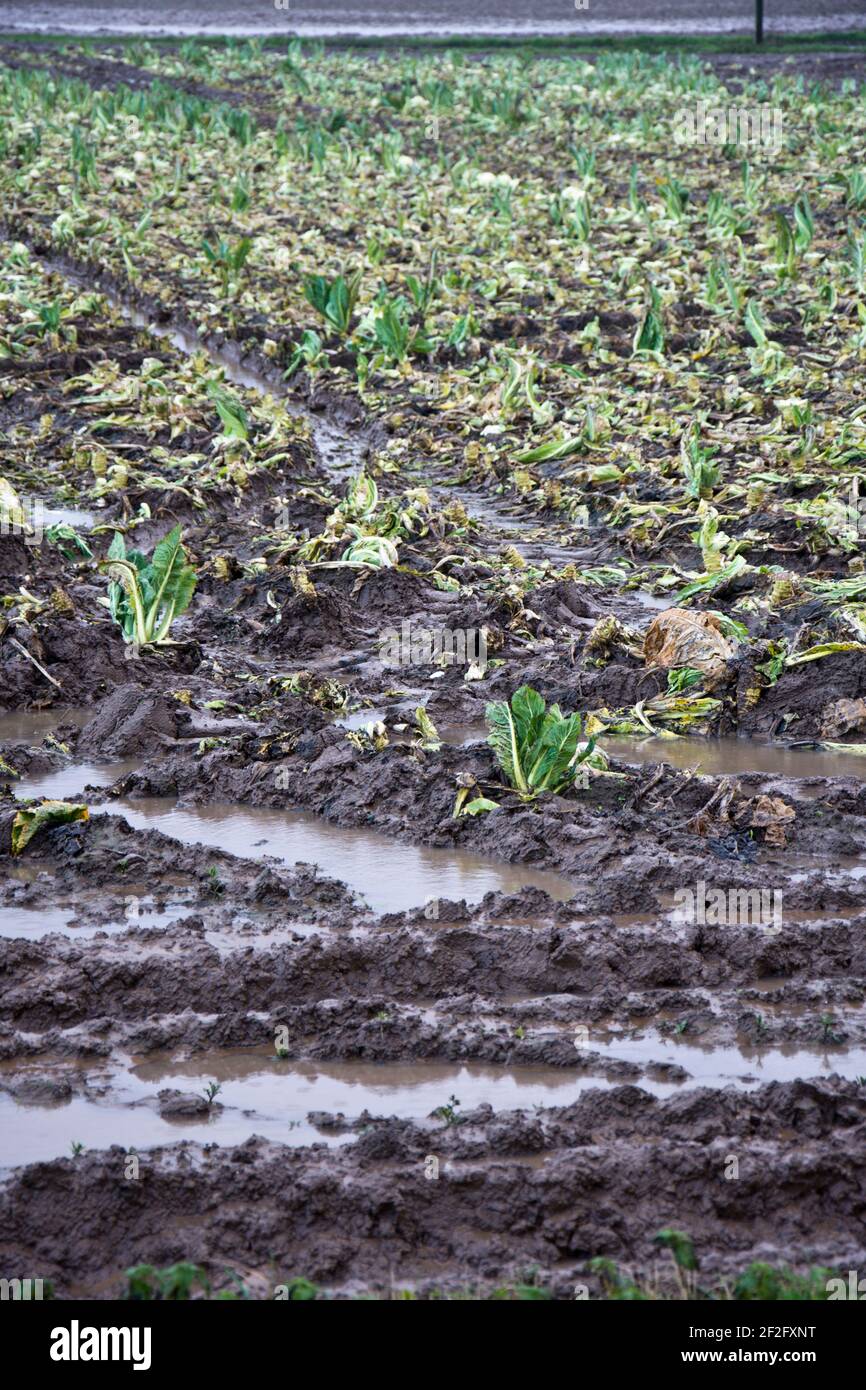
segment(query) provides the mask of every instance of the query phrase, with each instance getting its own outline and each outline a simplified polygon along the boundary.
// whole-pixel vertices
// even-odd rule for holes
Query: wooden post
[[[755,39],[758,44],[763,43],[763,0],[756,0],[755,17]]]

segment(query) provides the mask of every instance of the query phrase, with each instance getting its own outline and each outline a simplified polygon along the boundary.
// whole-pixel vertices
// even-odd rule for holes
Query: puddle
[[[78,939],[91,937],[99,932],[118,933],[135,928],[166,928],[174,922],[199,910],[194,904],[167,904],[161,907],[144,905],[136,901],[128,910],[128,914],[107,922],[70,924],[81,916],[81,906],[30,906],[15,904],[0,905],[0,939],[15,939],[38,940],[55,933]],[[236,947],[250,942],[237,941]]]
[[[81,727],[93,713],[85,707],[63,707],[47,710],[22,710],[0,711],[0,743],[10,741],[32,743],[40,743],[46,734],[50,733],[62,725],[72,724]]]
[[[611,1044],[595,1044],[591,1035],[586,1047],[604,1058],[627,1060],[643,1066],[670,1064],[684,1067],[690,1074],[689,1086],[755,1085],[775,1081],[791,1081],[835,1073],[847,1079],[855,1079],[866,1074],[866,1049],[817,1044],[807,1048],[795,1045],[772,1048],[750,1047],[702,1047],[695,1043],[659,1039],[651,1035],[632,1040],[619,1040]],[[639,1084],[645,1089],[653,1089],[652,1084],[642,1079]]]
[[[460,747],[479,742],[486,742],[489,733],[488,726],[482,721],[473,723],[457,725],[436,725],[440,737],[446,744]]]
[[[787,881],[793,885],[807,881],[813,874],[820,873],[823,880],[849,879],[856,881],[866,877],[866,867],[856,855],[836,855],[833,864],[828,866],[826,858],[821,856],[801,854],[792,856],[786,861]],[[855,909],[842,909],[834,913],[828,911],[828,915],[850,915]]]
[[[673,600],[671,595],[656,595],[644,588],[623,591],[623,598],[631,598],[639,602],[642,607],[661,611],[673,607]]]
[[[24,1164],[72,1156],[72,1143],[82,1143],[86,1149],[106,1149],[116,1144],[140,1150],[181,1140],[228,1145],[241,1144],[253,1134],[297,1145],[317,1142],[342,1143],[355,1136],[326,1136],[305,1122],[291,1129],[285,1117],[251,1119],[239,1111],[217,1111],[208,1119],[164,1120],[151,1105],[91,1100],[77,1096],[64,1103],[48,1107],[20,1104],[7,1094],[0,1094],[0,1169]]]
[[[222,1051],[183,1061],[164,1054],[134,1064],[129,1071],[116,1073],[104,1098],[77,1097],[52,1105],[22,1103],[0,1092],[0,1168],[70,1155],[74,1141],[96,1150],[115,1144],[142,1149],[181,1140],[236,1145],[254,1134],[291,1145],[350,1143],[356,1135],[318,1129],[308,1118],[311,1112],[326,1112],[357,1120],[365,1110],[373,1116],[423,1120],[456,1097],[458,1115],[488,1102],[496,1111],[571,1104],[587,1089],[610,1089],[621,1082],[555,1067],[516,1067],[440,1062],[404,1062],[396,1063],[279,1061],[268,1048]],[[668,1062],[684,1066],[692,1075],[687,1083],[640,1079],[636,1084],[660,1098],[698,1086],[740,1086],[834,1073],[853,1078],[866,1074],[866,1049],[761,1049],[707,1048],[646,1038],[607,1046],[588,1043],[602,1058],[630,1060],[642,1065]],[[211,1081],[220,1085],[213,1111],[200,1117],[162,1118],[158,1111],[157,1093],[164,1088],[201,1095]],[[35,1075],[58,1075],[58,1066],[36,1062],[28,1069]]]
[[[72,527],[79,531],[90,531],[97,523],[97,515],[90,511],[69,507],[62,507],[43,506],[41,513],[42,526],[46,528],[55,525],[64,524]]]
[[[111,785],[119,778],[137,770],[141,760],[126,760],[107,763],[74,763],[64,767],[23,776],[12,783],[17,801],[32,798],[73,800],[82,795],[86,787],[103,788]]]
[[[553,872],[500,862],[461,851],[406,845],[374,831],[336,827],[309,813],[218,804],[180,809],[169,797],[117,801],[113,806],[137,829],[157,829],[184,842],[223,849],[245,858],[272,856],[291,866],[298,862],[316,864],[323,875],[341,880],[365,899],[376,913],[397,912],[424,905],[428,899],[444,898],[477,902],[489,891],[512,893],[527,885],[542,888],[558,901],[566,901],[575,890],[567,879]]]
[[[201,1091],[211,1079],[220,1083],[219,1101],[226,1105],[241,1106],[266,1115],[279,1110],[289,1118],[305,1117],[309,1111],[322,1110],[355,1118],[368,1110],[372,1115],[422,1119],[455,1095],[463,1112],[486,1102],[498,1111],[541,1104],[564,1104],[560,1094],[576,1095],[587,1081],[558,1067],[517,1067],[512,1069],[475,1063],[425,1062],[374,1063],[362,1061],[325,1062],[279,1061],[270,1049],[246,1049],[212,1053],[184,1061],[154,1057],[133,1067],[133,1075],[157,1089],[170,1087],[186,1091]]]
[[[365,729],[368,724],[393,718],[393,714],[380,708],[366,708],[335,716],[333,721],[336,725],[351,731]],[[393,729],[393,723],[388,727]],[[399,718],[397,722],[403,722]]]
[[[0,938],[7,939],[21,938],[35,940],[54,932],[70,935],[75,934],[69,923],[76,915],[72,908],[64,909],[56,907],[42,908],[32,908],[6,905],[0,907]]]
[[[710,739],[683,736],[674,738],[621,736],[608,735],[598,742],[611,757],[623,762],[638,763],[662,762],[686,770],[700,764],[701,773],[717,775],[757,772],[792,778],[825,777],[843,777],[866,778],[866,756],[834,753],[814,749],[790,747],[783,744],[734,737]]]
[[[254,1134],[291,1145],[351,1143],[355,1135],[317,1129],[307,1118],[309,1112],[324,1111],[357,1119],[365,1110],[378,1117],[422,1119],[456,1095],[464,1112],[488,1101],[497,1110],[570,1103],[583,1090],[613,1083],[551,1067],[515,1068],[447,1063],[281,1062],[270,1053],[247,1049],[207,1055],[187,1062],[155,1057],[115,1076],[106,1099],[73,1098],[55,1105],[28,1105],[0,1092],[0,1168],[71,1155],[72,1142],[83,1143],[87,1149],[104,1149],[115,1143],[139,1149],[186,1140],[227,1145],[239,1144]],[[157,1092],[166,1088],[201,1094],[210,1081],[220,1082],[217,1105],[209,1116],[168,1119],[158,1115]],[[49,1073],[56,1078],[59,1069],[52,1065]],[[46,1075],[44,1064],[33,1074]]]

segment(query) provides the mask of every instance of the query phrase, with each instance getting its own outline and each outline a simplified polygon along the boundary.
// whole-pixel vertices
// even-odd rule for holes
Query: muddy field
[[[0,1277],[48,1280],[57,1298],[204,1295],[311,1298],[826,1298],[828,1278],[866,1262],[866,602],[861,495],[866,453],[866,111],[857,58],[833,81],[653,58],[555,59],[333,56],[300,47],[38,49],[5,43],[0,65]],[[778,108],[783,143],[755,150],[674,140],[683,110],[731,103]]]

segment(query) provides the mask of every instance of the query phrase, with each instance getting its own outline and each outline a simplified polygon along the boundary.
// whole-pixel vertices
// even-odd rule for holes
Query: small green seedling
[[[442,1119],[448,1127],[458,1122],[457,1108],[462,1104],[457,1097],[452,1094],[449,1098],[448,1103],[441,1106],[433,1111],[433,1117]]]

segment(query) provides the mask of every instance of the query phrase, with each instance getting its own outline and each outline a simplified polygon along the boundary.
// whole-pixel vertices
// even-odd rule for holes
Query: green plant
[[[364,566],[372,568],[392,568],[398,563],[397,543],[384,536],[366,536],[360,535],[345,549],[339,561],[331,563],[352,566]]]
[[[666,1228],[656,1234],[654,1242],[670,1250],[678,1267],[688,1271],[696,1271],[698,1264],[692,1239],[686,1233],[670,1228]]]
[[[720,256],[711,264],[708,280],[710,291],[711,302],[716,303],[722,290],[727,297],[730,309],[737,314],[741,312],[743,305],[743,292],[735,282],[727,261],[724,256]]]
[[[489,731],[488,743],[493,749],[497,762],[511,785],[523,799],[530,800],[546,791],[557,793],[573,784],[582,764],[599,767],[599,761],[593,762],[594,737],[581,744],[582,722],[579,713],[564,715],[557,704],[547,709],[543,698],[529,686],[522,686],[512,697],[510,702],[493,702],[486,705],[485,718]]]
[[[188,1301],[197,1285],[207,1295],[210,1291],[210,1284],[203,1270],[190,1262],[183,1261],[160,1270],[149,1264],[143,1264],[127,1269],[125,1273],[127,1284],[125,1298],[130,1301]]]
[[[223,296],[228,299],[233,279],[236,282],[247,261],[252,248],[252,240],[248,237],[243,237],[233,246],[223,238],[214,247],[208,239],[203,239],[201,248],[207,261],[219,278]]]
[[[675,220],[681,220],[685,215],[687,205],[689,198],[689,191],[674,177],[669,177],[660,183],[659,192],[669,217]]]
[[[725,547],[731,542],[731,537],[719,529],[719,517],[715,509],[701,501],[698,510],[698,516],[701,521],[701,527],[691,534],[692,541],[700,547],[706,574],[710,576],[717,574],[726,558]]]
[[[444,1120],[448,1127],[458,1122],[457,1108],[462,1104],[457,1097],[452,1094],[449,1098],[448,1103],[436,1108],[432,1113],[433,1117]]]
[[[795,245],[798,253],[802,254],[807,251],[814,237],[814,221],[808,194],[804,192],[799,195],[794,205],[793,211],[795,227]]]
[[[101,601],[121,628],[124,640],[141,646],[168,643],[172,622],[185,612],[191,602],[196,583],[195,571],[188,565],[179,524],[157,544],[150,562],[138,551],[127,552],[123,536],[117,531],[109,549],[107,559],[100,563],[99,570],[107,572],[110,580],[108,598]]]
[[[16,814],[12,823],[11,834],[11,847],[13,856],[20,855],[40,829],[52,827],[89,819],[89,810],[86,805],[69,803],[53,800],[47,800],[37,807],[20,809]]]
[[[213,402],[223,426],[225,436],[230,439],[238,439],[246,442],[249,438],[249,420],[246,412],[241,403],[217,382],[209,382],[207,388],[208,394]]]
[[[663,353],[665,338],[663,321],[661,314],[661,299],[655,287],[651,285],[648,304],[641,322],[635,334],[633,345],[633,353],[637,355],[645,353]]]
[[[319,1295],[319,1288],[310,1281],[303,1277],[295,1277],[280,1287],[286,1289],[285,1300],[290,1301],[315,1301]]]
[[[791,276],[794,272],[796,256],[796,247],[795,238],[787,219],[783,213],[777,211],[775,215],[776,234],[775,245],[775,254],[777,270],[780,279]]]
[[[859,294],[866,292],[866,233],[858,237],[852,227],[849,233],[849,237],[847,245],[855,286]]]
[[[703,681],[705,677],[703,672],[695,668],[682,667],[669,670],[667,681],[667,694],[680,694]]]
[[[604,1293],[610,1301],[649,1301],[650,1294],[639,1286],[632,1278],[620,1272],[615,1262],[607,1257],[595,1257],[588,1262],[589,1270],[598,1276]]]
[[[37,331],[41,337],[57,333],[60,329],[63,313],[62,305],[60,300],[55,299],[49,304],[36,304],[25,301],[27,306],[36,316],[36,324],[24,323],[20,331]]]
[[[427,276],[423,279],[408,274],[406,278],[406,284],[415,307],[423,321],[426,317],[440,284],[436,272],[438,254],[435,248],[432,253]]]
[[[213,1106],[216,1096],[221,1092],[222,1088],[221,1083],[209,1081],[204,1089],[203,1093],[207,1102],[208,1106]]]
[[[373,322],[373,329],[376,342],[387,359],[397,363],[404,361],[410,351],[422,341],[417,329],[411,327],[403,302],[399,300],[385,302]]]
[[[284,379],[288,380],[296,373],[302,364],[309,368],[315,368],[323,363],[323,342],[319,335],[313,330],[304,330],[290,357],[288,366],[284,374]]]
[[[231,198],[231,208],[233,212],[244,212],[249,209],[251,198],[248,179],[245,174],[240,174],[233,188]]]
[[[837,1044],[842,1041],[841,1036],[835,1032],[836,1021],[833,1015],[828,1013],[821,1016],[820,1022],[822,1031],[822,1041],[826,1043]]]
[[[89,545],[77,532],[73,527],[65,523],[57,523],[45,529],[45,540],[50,544],[58,548],[67,560],[74,561],[82,557],[86,559],[92,558],[93,553]]]
[[[718,448],[714,446],[709,447],[702,445],[700,437],[700,425],[693,419],[683,432],[680,442],[680,454],[682,470],[686,480],[688,494],[695,499],[709,497],[720,479],[720,469],[717,463],[712,462],[714,455],[718,453]]]
[[[331,326],[344,336],[349,334],[360,289],[362,272],[360,270],[349,276],[340,275],[331,281],[320,275],[308,276],[304,283],[304,294],[310,304]]]
[[[207,890],[210,895],[215,896],[221,896],[225,891],[225,885],[221,880],[218,867],[212,864],[207,871]]]
[[[82,1141],[71,1141],[70,1148],[73,1157],[79,1157],[83,1152],[85,1147]]]
[[[753,1262],[736,1280],[733,1286],[732,1296],[735,1301],[823,1301],[828,1297],[827,1283],[833,1276],[833,1271],[825,1268],[810,1269],[804,1274],[799,1274],[784,1267],[777,1267],[761,1262]]]
[[[845,187],[846,202],[850,208],[866,208],[866,170],[856,169],[850,173],[842,176],[842,180]]]

